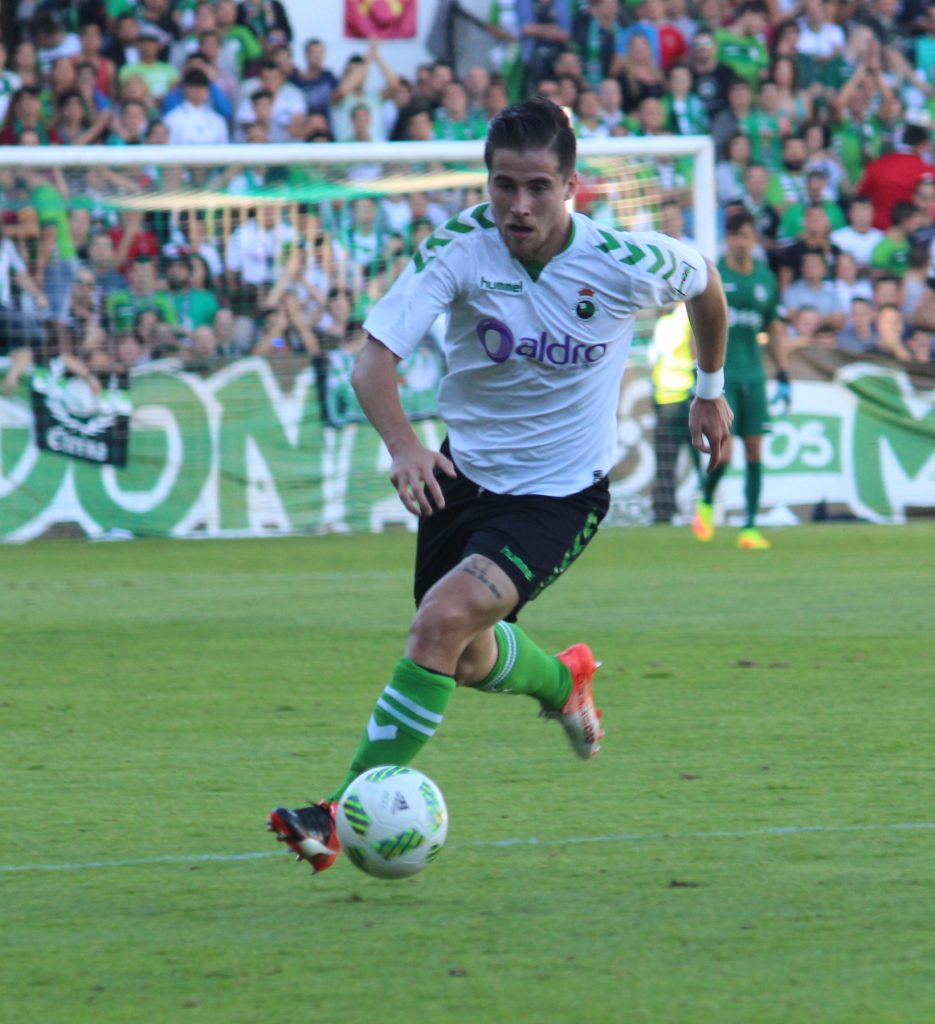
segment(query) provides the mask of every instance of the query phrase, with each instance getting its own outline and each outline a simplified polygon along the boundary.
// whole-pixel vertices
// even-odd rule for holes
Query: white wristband
[[[697,367],[697,380],[695,392],[697,398],[712,400],[721,396],[724,391],[724,372],[723,368],[713,372],[707,372]]]

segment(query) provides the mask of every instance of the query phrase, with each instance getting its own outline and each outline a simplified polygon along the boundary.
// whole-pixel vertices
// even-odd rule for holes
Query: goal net
[[[19,147],[0,151],[0,539],[23,540],[51,531],[106,535],[232,536],[268,533],[374,531],[413,524],[385,483],[388,455],[362,415],[349,381],[367,310],[391,285],[424,239],[461,209],[486,198],[481,143],[397,143],[216,147]],[[714,254],[713,158],[709,139],[668,137],[580,142],[578,208],[607,225],[691,236],[706,254]],[[656,317],[650,313],[638,325],[635,361],[621,395],[620,458],[614,473],[614,521],[650,522],[654,473],[652,396],[645,355]],[[443,427],[436,419],[435,394],[443,368],[437,337],[430,334],[398,371],[403,406],[428,445],[441,443]],[[675,485],[692,486],[683,456]]]

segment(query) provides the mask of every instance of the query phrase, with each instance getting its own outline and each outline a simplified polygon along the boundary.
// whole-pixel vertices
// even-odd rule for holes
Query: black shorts
[[[447,507],[419,520],[414,589],[417,606],[429,589],[468,555],[478,553],[490,559],[510,577],[519,592],[519,602],[507,618],[513,622],[521,608],[556,580],[583,551],[609,510],[609,480],[605,477],[579,492],[563,497],[536,495],[497,495],[481,488],[459,472],[455,479],[437,471],[436,476],[444,495]],[[450,457],[447,441],[441,450]]]

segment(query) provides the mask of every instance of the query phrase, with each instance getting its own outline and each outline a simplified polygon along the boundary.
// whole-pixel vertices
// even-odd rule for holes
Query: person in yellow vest
[[[681,303],[657,321],[648,354],[652,367],[653,394],[656,417],[654,444],[656,460],[656,475],[652,495],[654,523],[670,523],[677,509],[676,496],[676,470],[679,451],[683,445],[689,450],[696,472],[700,475],[700,459],[691,442],[688,415],[694,391],[695,375],[691,328],[685,305]]]

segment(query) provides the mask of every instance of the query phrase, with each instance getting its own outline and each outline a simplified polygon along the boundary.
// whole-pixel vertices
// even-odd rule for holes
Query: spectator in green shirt
[[[42,287],[49,303],[49,313],[60,342],[65,344],[62,330],[68,319],[71,293],[78,264],[78,254],[71,234],[66,182],[60,170],[40,171],[24,168],[22,172],[23,182],[28,191],[29,204],[35,212],[39,228],[39,239],[35,262],[36,279],[42,282]],[[32,132],[24,132],[20,138],[23,145],[37,145],[38,141]]]
[[[805,212],[809,206],[818,205],[827,213],[831,231],[846,227],[846,218],[840,206],[835,202],[824,197],[828,181],[826,173],[818,168],[808,172],[806,179],[806,196],[804,201],[794,203],[787,207],[781,218],[779,232],[780,243],[793,239],[801,234],[804,228]]]
[[[205,289],[192,287],[192,265],[190,257],[184,254],[179,254],[170,259],[166,268],[166,279],[168,294],[174,308],[179,326],[190,335],[199,327],[212,325],[219,306],[218,300],[213,293]]]
[[[244,24],[238,24],[239,9],[236,0],[218,0],[215,10],[218,30],[222,39],[222,65],[232,57],[236,63],[240,74],[244,78],[248,77],[249,69],[263,57],[263,48],[254,32]]]
[[[749,0],[740,7],[734,20],[728,28],[716,29],[713,34],[717,52],[717,62],[729,67],[749,83],[754,92],[758,91],[760,77],[769,67],[769,54],[762,38],[769,24],[768,8],[762,0]]]
[[[178,316],[171,298],[165,291],[156,289],[155,266],[147,255],[135,258],[130,268],[128,288],[115,290],[106,298],[106,313],[112,330],[122,334],[132,331],[141,313],[152,312],[163,322],[173,327],[178,326]]]
[[[783,211],[793,203],[805,201],[807,197],[806,178],[804,167],[807,156],[807,149],[804,139],[799,135],[790,135],[783,139],[781,168],[771,174],[766,193],[767,202],[779,211]]]
[[[680,62],[675,62],[666,71],[667,91],[663,98],[667,130],[675,134],[707,134],[710,126],[707,108],[704,101],[692,91],[694,82],[693,72],[687,64]]]
[[[179,70],[174,65],[158,60],[161,43],[160,37],[153,29],[145,27],[141,30],[138,44],[139,59],[136,63],[126,64],[119,70],[118,81],[122,83],[131,76],[138,76],[143,79],[154,99],[160,103],[179,78]]]
[[[442,92],[442,106],[435,112],[434,125],[434,134],[437,139],[462,141],[485,138],[487,129],[486,120],[471,113],[468,106],[467,92],[459,81],[450,81],[444,85]]]
[[[908,267],[909,251],[910,247],[908,237],[921,219],[917,207],[910,201],[900,200],[893,204],[891,212],[891,224],[883,238],[874,248],[871,255],[871,269],[874,276],[891,276],[902,279]]]

